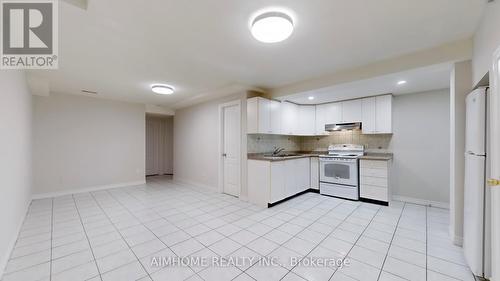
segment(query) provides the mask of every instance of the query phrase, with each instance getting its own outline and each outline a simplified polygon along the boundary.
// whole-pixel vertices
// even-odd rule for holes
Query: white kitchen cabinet
[[[316,106],[306,105],[299,105],[298,110],[298,127],[296,133],[296,134],[300,135],[309,136],[315,135],[316,112],[315,107]]]
[[[274,134],[280,134],[281,132],[281,117],[282,119],[281,112],[281,102],[273,100],[270,100],[269,109],[270,107],[270,122],[271,132]]]
[[[372,134],[376,133],[376,99],[377,98],[374,97],[370,98],[366,98],[362,99],[362,132],[365,134]]]
[[[350,123],[361,122],[362,120],[362,100],[358,99],[357,100],[353,100],[347,101],[342,102],[342,123]]]
[[[377,121],[376,129],[377,133],[382,134],[388,134],[392,133],[392,95],[385,95],[376,97],[376,123]]]
[[[325,119],[325,124],[331,124],[342,123],[342,105],[341,101],[336,103],[332,103],[326,104],[327,106],[327,111]]]
[[[327,104],[316,105],[316,121],[315,119],[316,126],[315,124],[316,135],[328,135],[328,131],[325,131],[325,126],[327,118],[328,111],[329,105]]]
[[[311,157],[310,160],[310,188],[314,189],[319,190],[319,157]]]
[[[281,133],[285,135],[293,135],[297,133],[298,129],[298,124],[299,106],[295,104],[288,102],[283,102],[281,105]]]
[[[247,132],[250,134],[277,134],[281,133],[281,103],[278,101],[271,100],[260,97],[255,97],[247,100]]]
[[[270,162],[271,169],[270,176],[270,198],[269,203],[273,203],[281,200],[286,197],[286,184],[285,179],[286,181],[285,161],[277,161],[275,162]]]
[[[360,159],[360,196],[361,200],[366,199],[370,200],[374,200],[384,204],[390,202],[390,184],[391,182],[390,175],[392,160],[370,160]]]
[[[392,95],[383,95],[385,96],[380,96],[362,99],[362,130],[363,134],[392,134]]]
[[[291,159],[280,161],[254,160],[248,160],[248,197],[250,202],[264,206],[277,202],[307,190],[310,188],[310,173],[311,169],[309,156],[304,158]]]

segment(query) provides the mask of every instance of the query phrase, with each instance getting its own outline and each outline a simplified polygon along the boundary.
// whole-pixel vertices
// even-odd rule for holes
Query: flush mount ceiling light
[[[251,32],[254,37],[259,41],[266,43],[275,43],[280,42],[288,38],[293,32],[294,27],[292,18],[288,15],[282,12],[270,11],[271,12],[266,12],[259,15],[252,21],[251,28]]]
[[[174,93],[174,88],[171,86],[163,84],[155,84],[151,86],[151,90],[155,93],[165,95],[169,95]]]
[[[403,80],[399,81],[396,83],[399,85],[403,85],[407,83],[407,81]]]
[[[314,100],[315,99],[314,96],[309,96],[308,99],[310,100]]]

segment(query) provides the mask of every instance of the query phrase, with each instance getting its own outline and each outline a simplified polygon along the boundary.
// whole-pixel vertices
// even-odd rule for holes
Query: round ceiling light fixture
[[[164,84],[155,84],[151,86],[151,89],[154,93],[159,94],[165,95],[169,95],[174,93],[174,88],[171,86]]]
[[[259,15],[252,21],[251,28],[251,32],[255,39],[262,42],[267,43],[275,43],[280,42],[288,38],[293,32],[294,27],[292,18],[284,12],[270,11],[272,12],[266,12]]]
[[[403,80],[399,81],[396,83],[399,85],[403,85],[407,83],[407,81]]]
[[[309,96],[308,99],[310,100],[314,100],[316,98],[313,96]]]

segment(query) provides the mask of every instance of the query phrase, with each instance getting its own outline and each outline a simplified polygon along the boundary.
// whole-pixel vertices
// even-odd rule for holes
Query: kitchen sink
[[[282,158],[287,157],[300,156],[300,154],[294,154],[286,153],[284,154],[264,154],[264,157],[278,157]]]

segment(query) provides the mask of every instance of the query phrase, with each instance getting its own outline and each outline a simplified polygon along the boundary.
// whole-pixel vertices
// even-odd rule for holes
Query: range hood
[[[354,123],[346,123],[330,124],[326,124],[325,127],[325,131],[329,131],[329,132],[333,131],[350,130],[361,129],[361,124],[360,122],[356,122]]]

